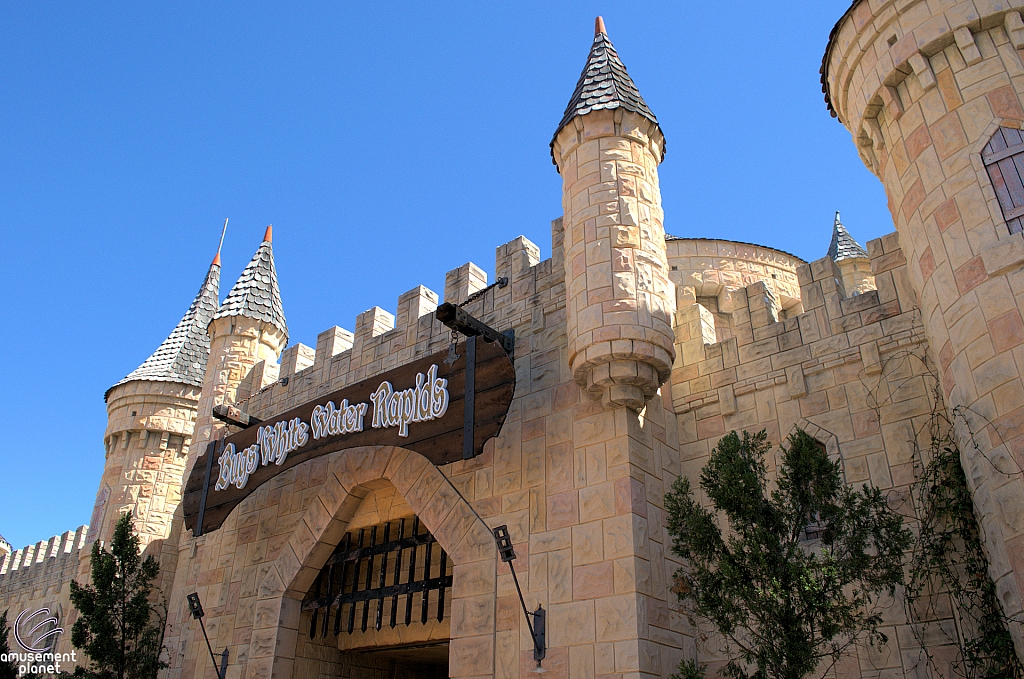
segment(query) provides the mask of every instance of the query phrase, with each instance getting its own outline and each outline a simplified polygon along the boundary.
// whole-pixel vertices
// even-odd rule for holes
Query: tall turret
[[[851,132],[861,158],[884,184],[911,286],[916,295],[946,404],[957,423],[955,430],[983,530],[991,573],[1006,617],[1017,620],[1024,609],[1024,484],[1020,472],[1024,450],[1024,321],[1024,237],[1021,232],[1024,196],[1020,167],[1024,167],[1023,57],[1024,33],[1020,2],[935,3],[924,0],[857,0],[833,28],[822,66],[822,82],[828,107]],[[893,281],[881,251],[873,262],[881,302],[893,299]],[[1020,625],[1010,625],[1019,653],[1024,655]]]
[[[132,511],[142,544],[168,537],[171,530],[172,516],[180,500],[182,478],[191,444],[202,384],[210,349],[207,327],[217,310],[220,274],[219,253],[211,265],[197,295],[177,326],[149,358],[105,393],[108,416],[108,426],[104,437],[106,461],[86,541],[110,540],[116,520],[126,511]]]
[[[272,248],[272,226],[268,226],[263,241],[209,324],[210,357],[205,374],[196,427],[196,454],[202,451],[202,446],[213,438],[217,438],[225,426],[212,418],[213,406],[224,403],[236,403],[239,399],[238,388],[258,362],[275,363],[287,342],[288,332],[280,296]]]
[[[832,237],[827,254],[836,264],[842,275],[845,292],[849,295],[855,295],[875,289],[874,277],[871,272],[870,261],[867,251],[853,238],[841,222],[838,210],[835,214]]]
[[[575,379],[593,398],[639,410],[668,378],[674,357],[672,321],[675,305],[673,287],[669,281],[658,170],[664,155],[664,138],[657,121],[625,69],[609,39],[602,19],[598,16],[593,44],[582,74],[551,143],[552,158],[563,180],[563,197],[569,360]]]

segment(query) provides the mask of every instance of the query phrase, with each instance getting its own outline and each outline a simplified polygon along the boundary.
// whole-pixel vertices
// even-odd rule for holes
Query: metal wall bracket
[[[243,411],[238,407],[226,404],[214,405],[212,413],[213,417],[222,421],[229,425],[244,428],[260,423],[261,420]]]
[[[216,441],[212,441],[208,444],[206,452],[207,458],[201,498],[196,527],[193,530],[193,537],[200,537],[203,533],[203,523],[207,499],[211,477],[214,457],[218,457],[223,450],[224,446],[224,440],[223,438]]]
[[[437,307],[435,314],[436,318],[449,328],[468,337],[480,336],[487,342],[498,342],[509,356],[513,356],[514,346],[514,334],[511,330],[504,333],[497,331],[471,315],[462,308],[447,302]]]
[[[508,563],[521,603],[522,607],[531,636],[534,643],[533,656],[539,668],[542,660],[546,657],[546,612],[539,603],[535,612],[530,612],[527,608],[515,570],[513,562],[516,556],[506,524],[492,529],[498,551],[502,562]]]

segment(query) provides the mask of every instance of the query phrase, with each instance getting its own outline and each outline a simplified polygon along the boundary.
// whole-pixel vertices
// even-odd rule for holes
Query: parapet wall
[[[913,521],[914,513],[908,494],[915,477],[916,441],[927,450],[928,423],[933,409],[944,407],[936,401],[937,376],[926,341],[917,300],[908,283],[905,259],[896,233],[867,243],[877,290],[846,295],[840,269],[827,257],[796,268],[804,312],[779,321],[776,302],[769,286],[760,281],[735,293],[734,336],[720,343],[706,341],[714,336],[713,317],[698,303],[679,313],[677,363],[672,380],[673,405],[678,419],[682,473],[695,480],[721,437],[732,430],[765,431],[776,446],[799,426],[818,439],[841,464],[846,481],[858,487],[865,483],[887,492],[891,506]],[[884,631],[890,640],[886,648],[852,647],[843,658],[841,676],[877,676],[880,672],[914,674],[924,671],[926,660],[906,619],[901,594],[884,610]],[[713,642],[700,652],[712,672],[722,664]],[[928,650],[938,661],[952,654],[937,641]],[[776,459],[769,454],[768,469],[774,473]]]
[[[82,525],[75,531],[68,531],[62,534],[15,551],[8,555],[0,556],[0,602],[6,603],[11,596],[27,589],[49,591],[51,587],[56,587],[55,591],[59,591],[61,584],[74,577],[89,526]]]
[[[732,298],[733,293],[761,281],[773,292],[782,317],[790,316],[800,311],[800,285],[797,279],[796,270],[803,260],[784,252],[760,245],[714,239],[670,237],[666,239],[667,258],[670,268],[670,280],[676,285],[676,308],[680,311],[694,303],[700,303],[714,317],[717,341],[722,341],[733,336],[732,314],[735,304]]]
[[[191,676],[207,663],[205,645],[184,604],[185,593],[198,591],[207,607],[207,629],[216,648],[228,647],[232,658],[238,657],[243,671],[264,660],[252,657],[248,633],[255,622],[259,579],[267,571],[261,560],[275,558],[291,536],[324,477],[311,468],[326,470],[326,458],[285,472],[253,494],[252,508],[243,503],[219,530],[194,539],[184,530],[169,614],[166,641],[170,653],[168,679]],[[446,348],[451,334],[432,314],[441,296],[420,285],[400,295],[394,313],[376,306],[357,316],[354,332],[335,327],[318,334],[315,348],[296,343],[282,354],[279,367],[266,360],[256,363],[238,393],[246,393],[243,409],[264,420],[314,398]],[[579,391],[568,372],[565,342],[565,277],[562,253],[562,220],[552,222],[552,258],[540,261],[538,246],[521,237],[496,248],[495,278],[508,278],[507,284],[487,289],[487,274],[471,262],[447,272],[443,299],[466,307],[472,315],[500,330],[515,329],[517,385],[518,398],[550,399],[557,389],[575,394]],[[529,534],[521,504],[543,506],[543,448],[529,457],[520,448],[520,405],[512,404],[500,441],[490,441],[483,455],[468,462],[456,462],[443,468],[467,500],[494,525],[509,524],[520,554],[527,554]],[[308,634],[291,635],[277,651],[296,655],[296,666],[313,675],[337,671],[330,659],[338,654],[308,643]],[[511,617],[510,629],[504,630],[494,654],[502,667],[518,667],[520,647],[519,618]],[[453,666],[478,664],[480,653],[461,653]],[[502,493],[519,497],[514,507],[502,508]],[[244,558],[230,559],[237,549],[248,550]],[[514,518],[501,513],[503,509],[520,511]],[[264,497],[274,485],[276,497]],[[212,553],[222,558],[205,558]]]
[[[58,617],[58,626],[64,629],[64,633],[58,637],[55,650],[59,652],[71,652],[71,626],[74,620],[74,610],[70,603],[70,588],[68,583],[77,576],[83,553],[88,527],[84,525],[73,531],[68,531],[62,534],[15,551],[11,554],[0,556],[0,611],[8,611],[8,624],[13,628],[18,615],[25,611],[33,612],[47,607],[52,615]],[[21,650],[13,637],[8,640],[11,650]]]
[[[250,394],[245,407],[248,412],[261,418],[266,418],[322,395],[442,349],[450,343],[450,332],[433,316],[440,296],[422,285],[399,296],[395,314],[376,306],[358,315],[354,333],[336,326],[319,334],[315,349],[300,343],[290,346],[282,355],[279,368],[263,362],[257,363],[244,386]],[[443,300],[465,306],[475,316],[494,327],[501,329],[529,326],[539,328],[551,323],[564,321],[565,309],[561,238],[561,219],[553,221],[553,257],[539,262],[539,247],[522,236],[496,249],[495,279],[508,278],[505,286],[497,285],[475,299],[470,297],[488,286],[487,274],[472,262],[447,272]]]

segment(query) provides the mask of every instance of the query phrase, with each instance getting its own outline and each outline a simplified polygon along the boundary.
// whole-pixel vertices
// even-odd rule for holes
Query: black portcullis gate
[[[312,610],[309,634],[311,639],[315,638],[319,627],[321,637],[326,637],[330,629],[337,636],[343,629],[351,635],[357,627],[364,633],[371,624],[378,631],[382,629],[387,611],[389,625],[393,629],[402,619],[407,627],[415,617],[424,625],[433,614],[438,621],[443,621],[445,604],[452,585],[451,565],[445,552],[430,533],[422,529],[418,516],[360,529],[357,534],[347,533],[318,575],[309,595],[302,605],[302,610]]]

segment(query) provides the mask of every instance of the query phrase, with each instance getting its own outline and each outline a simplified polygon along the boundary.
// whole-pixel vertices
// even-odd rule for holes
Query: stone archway
[[[453,560],[454,570],[451,610],[450,677],[482,677],[494,675],[494,655],[497,555],[491,531],[438,468],[416,453],[399,447],[368,446],[344,450],[330,455],[328,477],[314,497],[284,549],[258,574],[256,606],[249,652],[248,677],[256,679],[288,679],[292,676],[302,599],[342,535],[363,498],[381,481],[391,482]]]

